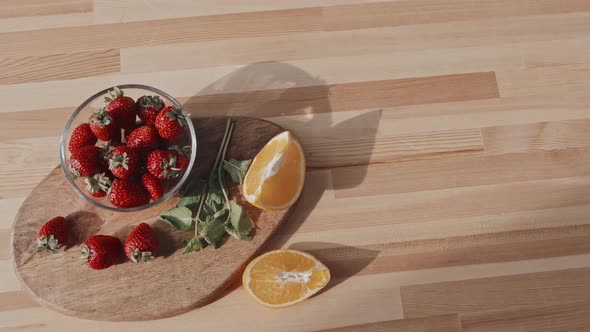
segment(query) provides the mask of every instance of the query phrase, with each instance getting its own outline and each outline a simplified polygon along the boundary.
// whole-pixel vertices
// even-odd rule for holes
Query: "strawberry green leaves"
[[[235,184],[241,184],[252,160],[239,161],[234,159],[225,160],[225,155],[227,151],[234,125],[233,120],[229,118],[215,164],[208,179],[196,179],[187,187],[176,207],[161,214],[160,219],[179,230],[187,230],[194,229],[195,235],[191,240],[187,242],[183,254],[199,251],[208,245],[217,248],[220,243],[228,234],[240,240],[250,240],[249,235],[253,227],[253,222],[244,209],[234,200],[230,200],[226,183],[229,179]]]

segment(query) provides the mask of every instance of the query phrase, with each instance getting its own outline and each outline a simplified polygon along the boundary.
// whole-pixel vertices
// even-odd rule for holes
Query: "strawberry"
[[[134,175],[137,171],[139,167],[141,158],[139,154],[135,150],[124,145],[122,145],[115,148],[111,153],[109,160],[109,168],[116,177],[120,179],[127,179]]]
[[[135,101],[131,98],[124,95],[123,91],[116,87],[111,91],[109,91],[109,96],[105,98],[106,106],[106,110],[120,127],[126,130],[131,130],[135,127],[136,111]]]
[[[167,106],[159,113],[157,117],[155,122],[155,126],[158,132],[159,136],[165,139],[171,139],[176,137],[182,132],[187,120],[188,116],[184,110],[175,108],[171,106]]]
[[[141,126],[132,131],[129,135],[127,139],[127,146],[131,148],[135,149],[143,153],[147,153],[153,150],[157,149],[159,143],[157,131],[153,127],[147,126]]]
[[[120,129],[117,127],[116,122],[104,109],[102,109],[93,113],[89,119],[90,127],[94,135],[99,139],[105,141],[109,141],[115,136],[115,132]]]
[[[82,246],[81,253],[82,251],[83,256],[89,267],[95,270],[105,269],[120,261],[123,253],[123,250],[121,242],[117,237],[105,235],[94,235],[87,240]]]
[[[37,240],[38,246],[37,252],[47,251],[48,252],[57,253],[59,248],[63,245],[66,245],[68,241],[68,223],[64,217],[59,216],[50,220],[43,225],[38,234]]]
[[[86,189],[92,196],[97,197],[104,197],[109,189],[112,183],[113,179],[110,174],[103,172],[97,173],[90,177],[85,178],[86,185],[87,183]]]
[[[132,181],[119,179],[119,180],[114,181],[108,193],[108,198],[113,205],[120,208],[127,208],[141,206],[149,203],[150,199],[148,192],[140,185]]]
[[[159,179],[149,173],[142,174],[141,180],[144,187],[150,195],[151,200],[155,201],[161,198],[164,194],[164,190],[162,185]]]
[[[78,148],[76,151],[70,158],[71,169],[73,177],[84,176],[91,176],[100,170],[99,155],[99,148],[93,145],[88,145]]]
[[[138,116],[144,124],[150,126],[154,126],[156,118],[159,113],[165,106],[164,102],[162,100],[159,96],[148,96],[146,95],[139,98],[136,102],[136,110]]]
[[[71,135],[69,143],[69,150],[72,154],[79,148],[83,146],[90,145],[95,145],[97,141],[97,137],[93,133],[89,124],[83,123],[74,129]]]
[[[174,146],[169,147],[169,150],[175,151],[177,160],[176,161],[176,168],[177,168],[182,172],[187,170],[189,165],[190,161],[189,157],[191,153],[191,149],[190,146],[186,146],[182,148],[176,145],[172,145]]]
[[[124,244],[124,249],[125,253],[133,263],[146,262],[150,260],[155,256],[158,244],[158,242],[151,227],[146,223],[141,223],[135,228],[134,228],[127,238]]]
[[[117,141],[107,141],[99,147],[99,162],[103,170],[108,170],[109,166],[109,160],[111,156],[112,151],[117,147],[121,145],[121,143]]]
[[[176,177],[180,174],[176,164],[176,154],[174,151],[164,150],[156,150],[151,152],[148,156],[147,161],[147,166],[148,172],[157,178],[162,180]]]

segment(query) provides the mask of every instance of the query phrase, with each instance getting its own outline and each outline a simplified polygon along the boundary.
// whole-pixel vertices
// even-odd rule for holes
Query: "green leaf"
[[[224,237],[226,232],[224,226],[228,211],[227,209],[223,209],[218,211],[214,214],[207,217],[207,219],[199,223],[199,227],[198,231],[201,236],[205,239],[205,241],[214,247],[216,247],[218,241],[219,241]]]
[[[208,190],[206,199],[205,199],[200,219],[202,220],[207,219],[204,217],[210,216],[214,214],[223,208],[224,199],[222,191],[217,180],[217,176],[213,175],[209,179]]]
[[[174,227],[179,230],[187,230],[191,229],[192,225],[192,214],[191,210],[185,207],[177,207],[170,210],[164,212],[160,214],[159,219]]]
[[[194,237],[194,238],[186,242],[185,247],[183,254],[186,254],[192,252],[196,252],[202,250],[206,245],[203,240],[199,237]]]
[[[233,159],[228,160],[223,160],[223,169],[231,178],[234,183],[238,184],[242,184],[247,171],[252,161],[253,160],[244,160],[240,161]]]
[[[185,190],[183,195],[179,202],[177,203],[177,207],[184,207],[188,208],[192,210],[197,208],[200,203],[202,197],[206,188],[206,181],[202,179],[198,178],[196,180],[192,181],[189,185]]]
[[[250,239],[249,235],[253,227],[253,223],[251,219],[243,208],[234,200],[230,200],[229,204],[231,211],[229,217],[229,223],[226,223],[225,230],[234,237],[241,240],[248,240]]]

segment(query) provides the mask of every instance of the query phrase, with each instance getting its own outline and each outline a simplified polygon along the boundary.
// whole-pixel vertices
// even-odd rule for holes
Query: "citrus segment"
[[[249,264],[243,275],[243,285],[248,294],[258,302],[268,307],[277,308],[284,307],[298,303],[312,296],[324,287],[330,281],[330,273],[327,267],[314,257],[306,253],[293,250],[275,250],[258,257]]]
[[[305,160],[302,147],[298,141],[288,130],[271,139],[255,157],[245,177],[243,187],[243,194],[247,201],[253,205],[262,209],[269,210],[275,210],[287,208],[293,204],[298,198],[303,187],[305,174]]]

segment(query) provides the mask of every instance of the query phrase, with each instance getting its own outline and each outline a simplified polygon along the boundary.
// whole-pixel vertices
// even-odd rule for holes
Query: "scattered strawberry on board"
[[[140,223],[128,236],[124,244],[124,250],[127,257],[134,263],[146,262],[152,259],[156,253],[158,242],[151,227],[146,223]]]
[[[117,237],[106,235],[94,235],[87,240],[82,246],[81,251],[86,262],[91,269],[98,270],[107,268],[121,261],[123,251],[121,242]]]
[[[57,253],[59,248],[67,244],[68,242],[68,225],[66,220],[64,217],[58,216],[46,222],[39,231],[37,240],[38,246],[37,252],[41,252],[46,251],[48,252]]]

